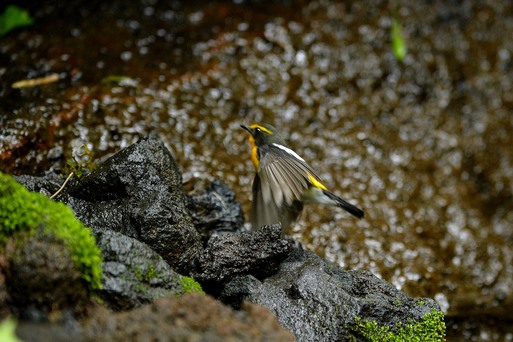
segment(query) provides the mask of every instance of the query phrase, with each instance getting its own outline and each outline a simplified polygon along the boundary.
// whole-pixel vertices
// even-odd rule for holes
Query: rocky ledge
[[[20,205],[0,209],[0,310],[2,318],[11,314],[19,319],[17,334],[29,340],[74,338],[78,340],[205,340],[326,341],[406,340],[416,336],[420,340],[443,340],[445,332],[443,316],[436,302],[428,298],[411,298],[388,283],[365,271],[345,270],[330,263],[281,235],[280,225],[266,226],[256,231],[244,231],[242,211],[232,191],[216,179],[200,193],[185,195],[180,170],[164,144],[154,135],[121,151],[107,160],[96,170],[69,184],[56,200],[71,208],[77,219],[91,230],[102,256],[100,286],[92,286],[94,263],[86,256],[74,257],[82,249],[75,246],[72,234],[58,233],[60,224],[47,220],[54,202],[37,206],[30,203],[46,203],[41,194],[30,194],[6,175],[0,175],[7,186],[0,189],[0,196],[7,203],[30,202],[27,210]],[[20,176],[15,179],[31,191],[49,196],[61,186],[62,178],[50,173],[42,177]],[[40,216],[41,220],[27,233],[26,224],[12,224],[24,209]],[[17,196],[26,196],[25,200],[16,201]]]

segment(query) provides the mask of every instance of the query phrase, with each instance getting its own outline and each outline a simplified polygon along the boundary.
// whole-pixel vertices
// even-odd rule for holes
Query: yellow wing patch
[[[313,186],[322,190],[326,190],[328,189],[313,176],[309,173],[308,174],[308,178],[310,182]]]
[[[251,129],[255,129],[257,128],[267,133],[268,134],[272,134],[274,133],[270,130],[260,125],[256,124],[252,124],[250,127]]]

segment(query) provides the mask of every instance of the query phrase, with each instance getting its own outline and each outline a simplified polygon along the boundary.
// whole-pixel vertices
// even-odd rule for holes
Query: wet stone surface
[[[367,217],[359,221],[336,209],[308,206],[292,235],[322,256],[346,268],[371,271],[412,295],[434,297],[447,313],[449,340],[512,340],[513,272],[513,196],[513,115],[513,42],[506,32],[513,32],[513,6],[503,1],[436,3],[367,1],[348,4],[327,1],[262,3],[258,2],[170,2],[148,1],[70,1],[63,4],[19,2],[36,18],[36,25],[12,32],[0,44],[0,171],[16,174],[35,174],[62,169],[73,151],[91,150],[94,158],[102,159],[152,132],[159,134],[176,158],[189,188],[217,177],[232,189],[248,214],[253,171],[245,134],[238,125],[256,122],[270,122],[289,137],[290,146],[312,164],[326,185],[338,194],[364,208]],[[393,16],[402,24],[409,52],[401,64],[391,50],[390,32]],[[45,76],[58,73],[59,82],[32,88],[12,89],[10,85],[18,80]],[[110,75],[128,77],[116,83]]]

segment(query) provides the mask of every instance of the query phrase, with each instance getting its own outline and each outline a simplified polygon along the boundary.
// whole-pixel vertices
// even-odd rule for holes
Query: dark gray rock
[[[261,278],[268,276],[276,272],[281,261],[287,257],[291,246],[290,242],[282,237],[281,231],[281,227],[278,223],[277,225],[265,226],[258,230],[236,234],[228,234],[212,237],[208,242],[199,262],[198,269],[193,275],[194,278],[203,283],[224,283],[236,276],[244,274],[251,274],[256,277]]]
[[[388,283],[365,271],[347,271],[327,262],[312,252],[295,247],[287,259],[281,263],[278,273],[261,281],[250,275],[241,276],[234,279],[225,286],[219,299],[236,307],[244,300],[259,304],[267,308],[277,316],[280,323],[294,334],[298,341],[351,341],[354,336],[348,326],[355,324],[355,318],[359,317],[363,320],[375,320],[379,326],[393,327],[398,322],[406,323],[410,320],[422,321],[424,315],[433,309],[440,310],[437,304],[431,299],[420,299],[411,298]]]
[[[185,203],[181,174],[173,158],[162,142],[158,138],[150,136],[117,153],[100,165],[98,169],[66,188],[64,192],[58,199],[69,205],[74,211],[78,219],[91,228],[95,234],[108,230],[116,231],[145,243],[158,253],[174,268],[180,272],[185,272],[194,265],[201,251],[201,241],[189,215]]]
[[[366,271],[346,271],[325,261],[313,253],[291,245],[290,240],[284,239],[279,225],[265,226],[258,230],[242,233],[242,216],[233,194],[220,182],[214,182],[202,192],[190,196],[187,204],[183,192],[180,172],[171,156],[160,141],[149,137],[109,158],[97,171],[74,182],[59,198],[72,207],[80,219],[93,228],[105,258],[103,269],[105,274],[103,296],[108,304],[114,309],[126,309],[151,301],[169,292],[180,293],[179,277],[171,271],[171,267],[200,281],[207,292],[218,295],[221,300],[238,308],[245,300],[265,306],[278,317],[279,322],[301,341],[345,341],[362,338],[352,330],[358,316],[362,321],[374,321],[380,326],[394,327],[398,323],[423,320],[423,315],[439,308],[433,300],[412,298]],[[53,193],[63,180],[47,174],[44,178],[18,177],[29,189],[47,193]],[[204,233],[204,247],[195,225]],[[193,211],[194,225],[187,211],[187,206]]]
[[[204,190],[186,196],[188,208],[194,225],[206,242],[211,236],[229,232],[236,232],[240,231],[244,224],[244,217],[241,206],[235,199],[235,195],[227,185],[215,178]]]
[[[14,176],[15,180],[23,185],[28,190],[34,192],[38,192],[43,194],[48,197],[54,194],[60,187],[65,180],[65,178],[61,177],[57,174],[51,171],[46,173],[42,176],[36,176],[26,175]]]
[[[97,235],[97,242],[102,251],[104,262],[102,266],[103,271],[102,282],[102,289],[99,294],[106,304],[114,310],[128,310],[146,303],[150,303],[159,298],[169,294],[180,295],[185,293],[181,282],[182,276],[177,273],[154,251],[143,243],[119,233],[108,230]]]
[[[119,152],[104,162],[98,169],[86,176],[72,182],[58,198],[70,206],[78,218],[93,230],[97,238],[101,240],[103,232],[114,231],[143,242],[162,256],[167,263],[178,272],[192,276],[206,286],[207,291],[215,292],[223,284],[238,275],[249,274],[262,278],[275,272],[280,262],[287,257],[290,246],[288,241],[283,239],[278,225],[264,228],[254,232],[232,233],[243,229],[243,215],[232,191],[220,181],[215,180],[203,191],[189,196],[187,203],[193,211],[194,222],[205,236],[205,247],[202,248],[201,239],[188,213],[179,170],[174,160],[161,141],[153,137],[149,137]],[[58,189],[63,179],[51,174],[40,177],[23,176],[16,178],[32,191],[38,191],[49,195]],[[106,261],[103,271],[113,276],[123,268],[119,265],[114,266]],[[120,298],[122,308],[131,305],[129,299],[132,295],[123,294],[127,299]],[[112,250],[114,256],[120,250]],[[132,261],[127,260],[120,264],[125,264]]]

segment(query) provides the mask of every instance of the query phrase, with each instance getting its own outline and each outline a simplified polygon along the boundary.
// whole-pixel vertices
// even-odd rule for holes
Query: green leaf
[[[0,36],[4,35],[10,31],[18,27],[32,25],[33,21],[29,13],[25,10],[21,8],[14,5],[9,5],[5,10],[0,16]]]
[[[21,342],[21,341],[15,334],[16,325],[16,321],[12,318],[8,318],[0,322],[0,341],[9,342]]]
[[[403,35],[402,30],[401,24],[394,18],[392,21],[391,33],[392,39],[392,49],[394,54],[399,62],[402,62],[407,53],[407,49],[406,42]]]
[[[114,83],[119,85],[121,86],[132,87],[136,87],[138,83],[137,80],[134,79],[127,76],[117,75],[110,75],[108,76],[103,78],[101,81],[102,84]]]

